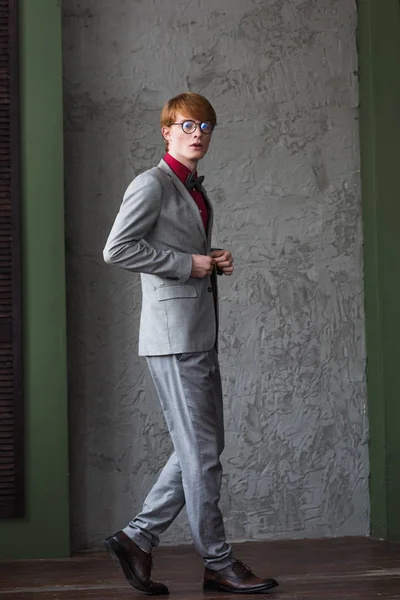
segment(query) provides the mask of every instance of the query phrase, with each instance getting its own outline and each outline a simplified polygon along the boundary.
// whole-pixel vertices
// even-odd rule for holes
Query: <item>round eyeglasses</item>
[[[186,121],[175,123],[170,124],[173,125],[180,125],[184,133],[189,134],[194,133],[199,125],[201,132],[207,135],[211,134],[213,132],[215,125],[210,122],[206,122],[198,123],[192,120],[184,120]]]

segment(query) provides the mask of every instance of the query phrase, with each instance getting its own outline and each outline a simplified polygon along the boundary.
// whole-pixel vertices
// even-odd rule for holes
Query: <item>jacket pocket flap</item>
[[[195,287],[191,285],[169,285],[165,286],[161,286],[155,290],[159,301],[177,298],[192,298],[197,297],[197,291]]]

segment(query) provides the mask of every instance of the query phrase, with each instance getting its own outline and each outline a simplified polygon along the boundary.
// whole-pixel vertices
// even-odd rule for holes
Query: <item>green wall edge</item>
[[[23,340],[26,443],[26,519],[0,520],[0,559],[26,558],[52,558],[69,556],[68,416],[67,407],[65,273],[64,245],[62,63],[61,12],[60,2],[56,0],[21,0],[20,5],[20,58],[21,80],[22,167],[23,285]]]
[[[397,430],[400,419],[400,396],[397,379],[400,350],[400,212],[399,155],[398,146],[400,138],[400,72],[398,68],[398,58],[400,54],[400,0],[358,0],[359,24],[358,31],[360,78],[360,125],[364,239],[364,266],[367,354],[368,407],[370,430],[370,468],[371,536],[393,540],[400,540],[400,479],[399,475],[400,455],[400,437]]]

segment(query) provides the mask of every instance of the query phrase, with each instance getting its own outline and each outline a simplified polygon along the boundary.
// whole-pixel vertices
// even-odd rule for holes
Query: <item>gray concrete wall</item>
[[[96,548],[105,535],[123,526],[136,511],[171,450],[168,434],[148,377],[144,360],[137,357],[137,334],[141,297],[138,277],[104,266],[101,251],[124,192],[133,176],[157,163],[164,151],[157,121],[161,106],[170,96],[189,89],[206,95],[214,104],[220,121],[210,151],[200,168],[216,210],[215,242],[235,252],[235,276],[221,280],[221,362],[226,402],[227,447],[225,451],[222,507],[230,540],[367,534],[369,517],[361,220],[355,32],[356,4],[347,0],[63,0],[65,98],[66,216],[67,231],[72,513],[74,548]],[[191,540],[184,513],[163,537],[165,544]]]

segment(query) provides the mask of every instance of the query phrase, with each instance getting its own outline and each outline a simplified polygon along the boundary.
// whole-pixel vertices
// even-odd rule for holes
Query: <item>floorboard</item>
[[[400,543],[392,543],[362,538],[338,538],[334,539],[259,542],[234,545],[235,555],[249,565],[258,575],[277,577],[281,586],[272,592],[256,595],[256,599],[297,600],[372,600],[400,600]],[[80,554],[70,559],[60,560],[0,561],[0,600],[121,600],[147,597],[132,588],[125,580],[118,564],[113,563],[104,552]],[[203,563],[190,546],[158,548],[154,554],[155,568],[153,578],[167,584],[170,589],[170,595],[178,600],[231,600],[249,596],[202,591]]]

